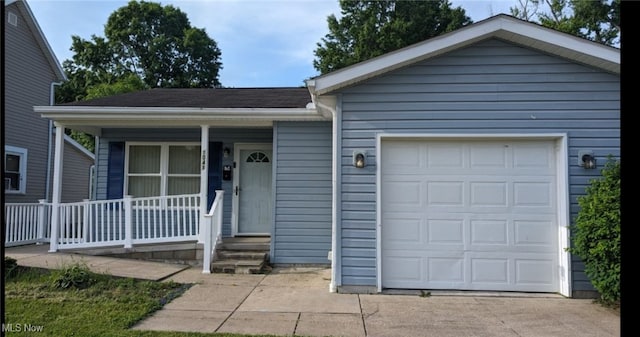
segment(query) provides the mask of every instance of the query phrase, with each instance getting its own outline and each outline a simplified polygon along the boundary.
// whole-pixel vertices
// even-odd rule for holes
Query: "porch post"
[[[123,199],[123,204],[125,220],[125,231],[124,248],[132,248],[133,235],[133,231],[132,226],[133,226],[132,219],[132,195],[126,195]]]
[[[54,166],[53,179],[52,202],[52,214],[50,236],[50,247],[49,252],[56,252],[58,249],[58,232],[60,219],[59,219],[61,195],[62,191],[61,189],[63,172],[64,138],[65,127],[57,122],[55,124],[54,122],[56,135],[55,136],[55,145]]]
[[[46,204],[47,200],[45,199],[41,199],[38,201],[40,205],[38,208],[38,215],[37,236],[37,240],[36,244],[39,245],[43,244],[45,237],[45,230],[44,228],[45,224]]]
[[[205,216],[208,212],[207,206],[208,178],[208,166],[209,144],[209,125],[201,125],[201,165],[200,188],[200,213],[198,231],[198,243],[203,243],[205,232],[202,227],[202,226],[206,225]]]

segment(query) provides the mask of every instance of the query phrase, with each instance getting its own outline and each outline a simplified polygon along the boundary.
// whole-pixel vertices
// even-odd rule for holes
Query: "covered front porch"
[[[35,111],[54,121],[56,132],[52,201],[31,206],[38,215],[37,241],[50,241],[50,252],[71,248],[90,248],[119,245],[126,249],[142,244],[194,241],[204,245],[203,272],[210,272],[211,263],[215,258],[216,247],[225,238],[240,236],[272,236],[274,223],[275,154],[274,143],[277,123],[326,121],[327,117],[317,112],[306,89],[296,88],[285,92],[297,98],[288,103],[276,92],[227,91],[216,89],[173,89],[160,92],[156,89],[138,93],[138,101],[128,96],[118,100],[114,97],[59,106],[34,107]],[[92,199],[70,204],[61,204],[62,163],[64,159],[62,136],[66,128],[88,132],[96,136],[96,191]],[[225,91],[226,108],[219,101],[206,103],[211,107],[193,106],[204,103],[186,99],[176,102],[167,94],[174,93],[178,96],[193,96],[195,90],[199,90],[203,96]],[[263,95],[265,102],[242,104],[242,98],[252,94]],[[149,103],[145,98],[162,101]],[[238,102],[228,96],[237,96]]]

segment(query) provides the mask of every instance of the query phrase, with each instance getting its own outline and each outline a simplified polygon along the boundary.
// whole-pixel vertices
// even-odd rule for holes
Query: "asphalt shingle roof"
[[[308,89],[303,87],[283,87],[281,88],[172,88],[159,88],[122,94],[90,100],[61,104],[65,106],[90,106],[113,107],[168,107],[177,108],[181,107],[190,108],[304,108],[312,100]]]

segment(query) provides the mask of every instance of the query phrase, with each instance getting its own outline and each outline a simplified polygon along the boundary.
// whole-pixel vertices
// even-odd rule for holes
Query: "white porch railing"
[[[203,273],[207,274],[211,273],[211,262],[214,260],[217,244],[221,242],[223,217],[223,204],[224,190],[216,190],[216,196],[211,208],[208,213],[204,215],[204,221],[201,228],[204,234],[204,243],[203,266]]]
[[[202,236],[204,244],[203,273],[210,273],[211,263],[215,256],[216,247],[222,241],[223,207],[224,190],[217,190],[214,202],[208,213],[203,215],[201,224],[200,215],[200,194],[174,196],[139,198],[126,197],[121,199],[58,204],[58,226],[52,238],[52,223],[53,205],[44,201],[37,204],[9,203],[5,204],[5,247],[50,241],[50,251],[55,253],[58,249],[115,246],[121,245],[128,249],[134,244],[174,242],[198,240],[202,229]]]
[[[44,241],[50,241],[50,251],[55,251],[59,248],[76,248],[114,246],[121,245],[128,249],[134,244],[188,241],[198,239],[200,220],[200,194],[139,198],[126,197],[121,199],[58,204],[58,226],[53,239],[49,233],[52,222],[53,205],[42,202],[38,204],[5,204],[6,247]]]
[[[7,203],[4,205],[5,209],[5,247],[36,243],[48,242],[50,226],[51,212],[51,206],[41,199],[40,203]]]

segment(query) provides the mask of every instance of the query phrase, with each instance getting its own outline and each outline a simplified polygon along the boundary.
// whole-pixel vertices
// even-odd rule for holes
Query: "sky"
[[[162,5],[172,5],[185,13],[193,27],[204,28],[211,39],[215,40],[221,52],[222,69],[219,78],[222,86],[239,88],[256,87],[295,87],[304,85],[304,80],[319,75],[313,66],[314,51],[321,40],[328,32],[327,17],[332,14],[340,17],[339,0],[157,0]],[[110,14],[129,2],[120,0],[26,0],[59,62],[72,58],[73,54],[69,49],[71,45],[71,36],[75,35],[87,40],[93,35],[104,37],[104,27]],[[474,22],[502,13],[510,13],[509,8],[516,6],[518,0],[449,0],[454,7],[462,7]]]

